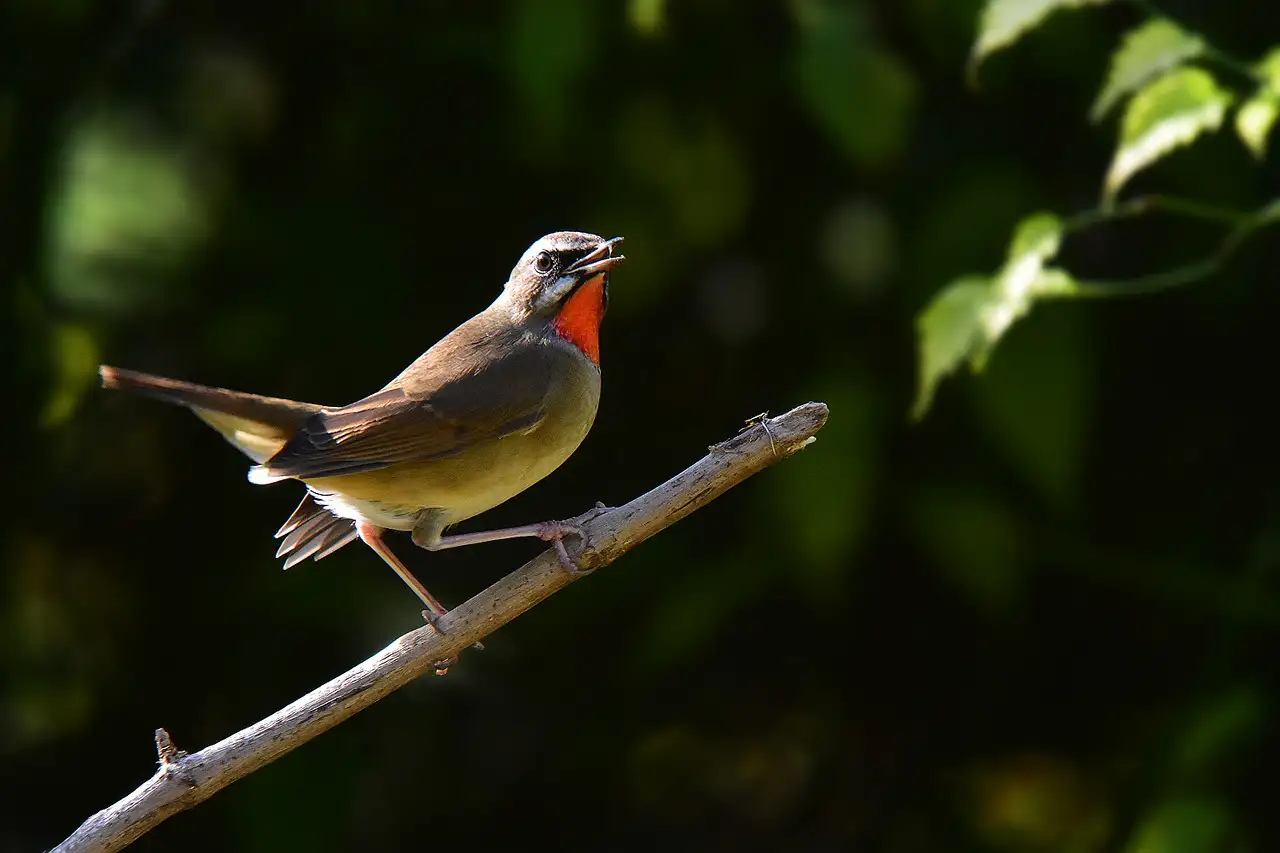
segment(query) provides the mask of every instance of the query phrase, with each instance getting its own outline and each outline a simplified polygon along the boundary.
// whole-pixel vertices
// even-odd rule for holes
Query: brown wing
[[[449,370],[453,375],[441,382],[430,382],[428,362],[399,387],[389,387],[349,406],[316,413],[306,420],[296,434],[263,467],[269,476],[308,479],[360,473],[400,463],[431,460],[454,455],[481,443],[535,428],[544,417],[544,405],[552,382],[554,351],[530,341],[500,348],[504,354],[495,359],[474,358],[468,363],[484,365],[476,370]]]

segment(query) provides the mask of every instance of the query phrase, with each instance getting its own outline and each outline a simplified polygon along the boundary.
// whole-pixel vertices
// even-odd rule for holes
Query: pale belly
[[[533,430],[492,441],[455,456],[421,463],[404,464],[373,472],[307,481],[319,499],[333,514],[395,530],[412,530],[424,510],[437,510],[441,521],[447,525],[473,517],[508,500],[544,478],[561,465],[580,445],[593,423],[599,399],[599,376],[595,374],[590,382],[574,383],[579,390],[551,403],[550,414]]]

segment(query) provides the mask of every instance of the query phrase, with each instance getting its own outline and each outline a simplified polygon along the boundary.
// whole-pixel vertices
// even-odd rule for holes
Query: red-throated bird
[[[215,388],[104,366],[99,369],[104,387],[129,389],[189,408],[255,462],[248,478],[257,485],[293,478],[307,484],[307,495],[276,536],[285,538],[276,556],[286,556],[285,569],[309,557],[319,560],[359,537],[396,571],[437,617],[446,611],[383,542],[384,529],[411,531],[414,543],[430,551],[502,539],[533,537],[553,542],[565,568],[573,568],[561,539],[579,529],[557,521],[445,536],[445,528],[501,504],[551,473],[577,449],[595,420],[600,390],[598,329],[606,308],[609,271],[624,259],[611,253],[621,241],[579,232],[558,232],[539,239],[522,256],[495,302],[439,341],[382,389],[348,406],[330,407]]]

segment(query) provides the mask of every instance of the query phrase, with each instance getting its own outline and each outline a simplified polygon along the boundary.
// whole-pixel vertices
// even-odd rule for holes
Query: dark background
[[[271,537],[301,490],[247,484],[244,458],[186,412],[95,388],[99,361],[268,394],[341,404],[376,389],[440,336],[491,301],[524,247],[549,230],[580,229],[628,238],[603,335],[604,395],[596,426],[581,450],[551,478],[463,529],[556,518],[627,500],[684,467],[755,414],[818,398],[832,409],[818,443],[506,627],[442,678],[425,678],[141,839],[136,850],[344,850],[546,845],[575,850],[1195,851],[1280,849],[1274,799],[1280,547],[1275,396],[1276,235],[1262,232],[1224,273],[1196,287],[1138,300],[1044,305],[1013,329],[983,376],[947,380],[925,422],[913,426],[914,313],[952,278],[997,267],[1015,221],[1041,208],[1067,213],[1095,205],[1116,129],[1085,120],[1112,46],[1141,16],[1126,5],[1063,14],[983,68],[978,89],[964,81],[976,0],[785,3],[529,0],[512,3],[7,0],[0,15],[0,275],[7,363],[0,629],[0,850],[44,849],[151,774],[157,725],[193,751],[261,718],[420,624],[418,601],[364,547],[281,573]],[[1169,268],[1210,250],[1221,231],[1164,217],[1106,228],[1069,243],[1066,263],[1079,274],[1116,278]],[[1139,176],[1130,193],[1158,189],[1247,209],[1265,202],[1278,183],[1227,131]],[[458,604],[539,550],[523,541],[429,555],[396,533],[391,543],[446,604]],[[1275,5],[1224,0],[1168,6],[1220,47],[1250,60],[1280,39]]]

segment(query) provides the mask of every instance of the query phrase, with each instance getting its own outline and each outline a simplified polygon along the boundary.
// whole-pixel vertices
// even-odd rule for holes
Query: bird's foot
[[[552,543],[557,555],[560,567],[567,573],[574,576],[580,576],[590,572],[580,569],[568,553],[563,540],[565,536],[574,535],[581,538],[585,547],[587,539],[584,529],[572,521],[553,521],[540,524],[535,534],[538,539]]]
[[[590,574],[594,569],[584,569],[569,555],[563,540],[566,536],[573,535],[581,538],[583,550],[589,545],[589,538],[583,525],[612,510],[599,501],[594,508],[571,520],[548,522],[540,526],[536,535],[539,539],[553,543],[560,567],[568,574],[578,577]]]

